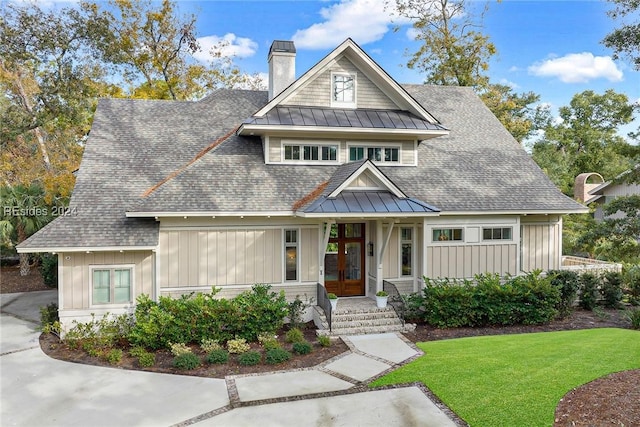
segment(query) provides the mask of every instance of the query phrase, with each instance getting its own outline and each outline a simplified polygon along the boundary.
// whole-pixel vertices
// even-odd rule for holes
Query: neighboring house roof
[[[614,183],[622,180],[625,176],[629,174],[634,170],[640,169],[640,163],[632,168],[620,174],[612,181],[607,181],[588,191],[588,194],[595,197],[590,198],[586,203],[590,203],[596,201],[605,195],[606,190],[612,185],[621,185],[629,187],[631,189],[637,189],[639,185],[622,183],[614,184]]]
[[[197,102],[126,100],[100,100],[86,146],[71,203],[77,215],[59,218],[19,246],[19,251],[88,250],[95,248],[131,249],[156,247],[158,239],[158,225],[153,216],[195,216],[288,215],[339,210],[338,203],[344,203],[349,210],[380,213],[385,209],[395,213],[411,211],[429,213],[440,211],[442,215],[564,213],[586,211],[583,207],[560,192],[470,88],[417,85],[400,86],[401,96],[389,93],[396,83],[369,64],[370,58],[359,56],[359,60],[375,71],[390,97],[400,97],[411,113],[398,113],[426,126],[447,126],[449,134],[417,144],[418,166],[376,166],[390,192],[371,191],[366,198],[373,208],[364,208],[363,199],[344,188],[332,195],[345,180],[366,162],[341,165],[303,165],[265,164],[263,143],[259,137],[238,135],[235,130],[249,117],[258,117],[256,111],[264,108],[264,115],[281,108],[277,102],[268,102],[267,91],[219,90]],[[342,51],[355,49],[350,42],[345,42]],[[273,100],[287,98],[288,88]],[[333,110],[337,117],[345,111]]]

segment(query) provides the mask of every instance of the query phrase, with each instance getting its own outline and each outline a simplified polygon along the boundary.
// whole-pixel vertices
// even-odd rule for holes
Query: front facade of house
[[[221,288],[221,297],[231,297],[258,283],[270,283],[275,290],[284,289],[288,297],[315,297],[318,282],[340,296],[373,296],[385,279],[394,282],[403,293],[420,290],[423,276],[464,278],[486,272],[504,275],[560,267],[563,214],[585,211],[583,207],[562,195],[469,88],[399,85],[351,40],[347,40],[296,80],[295,75],[295,48],[291,42],[274,42],[269,55],[270,91],[220,90],[197,102],[100,100],[85,151],[68,215],[57,219],[18,247],[20,252],[55,252],[59,260],[59,307],[63,327],[94,314],[131,310],[138,295],[145,294],[155,298]]]

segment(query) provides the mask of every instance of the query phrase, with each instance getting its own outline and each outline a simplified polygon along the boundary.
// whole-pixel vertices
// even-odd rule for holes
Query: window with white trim
[[[297,275],[298,267],[298,233],[297,229],[288,229],[284,231],[285,237],[284,241],[285,243],[284,247],[285,265],[285,281],[297,281],[298,277]]]
[[[412,270],[413,262],[413,228],[405,227],[400,228],[401,240],[401,276],[413,276],[413,268]]]
[[[96,305],[117,304],[125,304],[130,303],[134,300],[132,296],[133,290],[133,266],[100,266],[91,268],[92,294],[92,304]]]
[[[440,228],[432,230],[432,242],[453,241],[463,241],[463,235],[462,228]]]
[[[337,73],[331,75],[332,81],[332,105],[338,105],[351,107],[355,107],[356,99],[356,76],[353,74],[343,74]]]
[[[336,162],[338,154],[338,145],[336,144],[325,145],[313,144],[283,144],[284,161],[324,162]]]
[[[483,230],[483,240],[512,240],[512,227],[484,227]]]
[[[368,159],[376,163],[399,163],[400,159],[400,148],[396,147],[383,147],[361,146],[349,146],[349,161],[356,161]]]

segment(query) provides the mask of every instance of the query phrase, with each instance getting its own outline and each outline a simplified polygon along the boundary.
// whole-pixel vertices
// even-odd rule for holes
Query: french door
[[[360,296],[365,295],[365,224],[361,223],[355,224],[333,224],[325,255],[325,286],[328,293],[334,293],[338,296]]]

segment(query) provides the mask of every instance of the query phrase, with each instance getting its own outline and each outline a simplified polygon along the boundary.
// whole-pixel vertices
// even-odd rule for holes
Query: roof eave
[[[357,212],[335,213],[323,213],[307,212],[297,211],[296,216],[303,218],[324,218],[337,219],[346,218],[369,219],[394,218],[411,218],[430,217],[439,216],[440,212],[381,212],[377,213],[373,212]]]
[[[441,211],[441,215],[446,216],[465,216],[488,215],[518,215],[522,216],[531,215],[559,215],[583,213],[587,213],[591,212],[585,207],[581,209],[552,209],[546,210],[542,209],[538,210],[533,209],[511,210],[494,210],[472,211],[449,211],[445,210]]]
[[[319,126],[301,126],[269,125],[242,124],[236,133],[240,136],[263,136],[271,134],[293,133],[300,134],[334,134],[390,136],[396,136],[411,137],[421,141],[443,136],[449,135],[449,130],[430,130],[408,129],[370,128],[362,128]]]
[[[185,218],[194,217],[209,217],[213,218],[218,217],[290,217],[294,216],[294,211],[265,211],[261,212],[251,211],[186,211],[182,212],[162,211],[129,211],[124,214],[129,218],[174,218],[181,217]]]
[[[48,246],[28,247],[24,248],[18,247],[16,248],[18,253],[47,253],[86,252],[113,252],[136,251],[148,251],[157,249],[157,245],[149,246],[144,245],[142,246],[85,246],[87,247],[79,246],[71,246],[67,247],[63,246]]]

